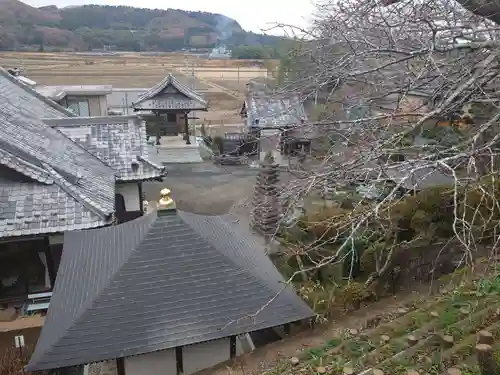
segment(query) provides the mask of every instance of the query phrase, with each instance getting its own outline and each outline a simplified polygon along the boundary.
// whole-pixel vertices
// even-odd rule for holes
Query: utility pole
[[[191,66],[192,83],[192,89],[195,89],[195,76],[194,61],[192,61]]]
[[[128,97],[128,92],[125,92],[124,100],[125,102],[124,114],[127,115],[129,114]]]
[[[194,65],[195,63],[193,59],[191,62],[191,77],[192,89],[194,90],[196,89],[195,78],[195,70]],[[193,136],[197,137],[196,136],[196,120],[194,119],[191,120],[191,125]],[[192,113],[192,117],[196,117],[196,113],[194,110]],[[197,60],[199,57],[200,56],[197,56]]]

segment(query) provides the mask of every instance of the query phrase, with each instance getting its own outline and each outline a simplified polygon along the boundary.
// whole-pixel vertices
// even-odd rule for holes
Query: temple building
[[[192,89],[182,83],[171,74],[168,74],[163,80],[153,87],[139,96],[137,101],[132,104],[134,111],[139,112],[146,121],[149,135],[153,132],[156,134],[158,145],[162,136],[176,136],[182,133],[187,145],[192,143],[191,139],[188,135],[194,135],[192,130],[189,129],[189,114],[194,111],[208,111],[208,103],[202,96]]]

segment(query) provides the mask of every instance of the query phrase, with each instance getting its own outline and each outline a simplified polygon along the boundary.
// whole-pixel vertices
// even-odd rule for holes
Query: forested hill
[[[275,45],[281,38],[247,32],[234,20],[223,15],[204,12],[195,12],[172,9],[165,10],[155,9],[145,9],[121,6],[111,6],[89,5],[74,7],[58,8],[54,6],[35,8],[16,0],[0,0],[0,50],[35,48],[49,50],[58,49],[87,50],[102,48],[106,45],[119,50],[145,51],[149,50],[172,51],[187,48],[211,48],[220,41],[228,46],[245,45]]]

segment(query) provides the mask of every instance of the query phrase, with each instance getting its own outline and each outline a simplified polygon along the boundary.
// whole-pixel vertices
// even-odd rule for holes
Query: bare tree
[[[299,91],[318,107],[322,107],[320,122],[309,124],[310,130],[327,139],[320,158],[313,163],[297,188],[302,191],[296,195],[312,194],[325,184],[337,190],[350,189],[358,194],[351,209],[320,217],[321,228],[314,240],[303,244],[310,268],[319,268],[353,257],[357,241],[361,238],[371,246],[375,259],[374,271],[367,284],[394,271],[395,249],[424,238],[457,243],[464,250],[462,262],[471,262],[483,243],[496,252],[500,216],[498,173],[500,99],[497,94],[499,81],[500,2],[496,1],[466,0],[386,0],[381,2],[372,0],[328,0],[318,4],[313,29],[300,31],[308,35],[293,52],[294,67],[287,66],[283,90]],[[434,195],[440,200],[431,217],[426,217],[424,207]],[[403,215],[404,205],[411,201],[415,212]],[[410,198],[407,193],[413,190],[425,190],[422,194]],[[383,243],[384,251],[377,252],[378,243]],[[377,198],[365,191],[375,189]],[[447,177],[436,182],[436,174]],[[325,248],[333,249],[326,253],[317,251]]]

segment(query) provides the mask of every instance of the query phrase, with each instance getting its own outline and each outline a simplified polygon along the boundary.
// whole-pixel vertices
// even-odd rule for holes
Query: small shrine
[[[172,74],[168,74],[164,79],[139,97],[137,102],[133,103],[134,111],[142,114],[147,124],[148,134],[155,133],[158,145],[161,136],[176,136],[180,133],[183,134],[186,144],[190,144],[189,115],[192,111],[208,111],[208,103],[201,95],[191,88],[183,84],[176,78]]]

